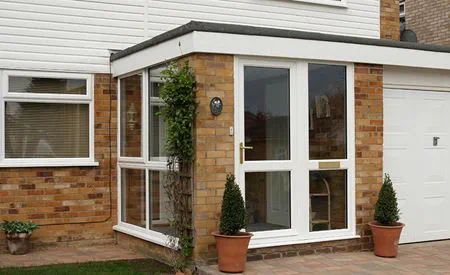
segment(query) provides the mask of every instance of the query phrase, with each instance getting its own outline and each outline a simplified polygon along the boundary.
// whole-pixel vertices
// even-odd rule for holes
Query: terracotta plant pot
[[[31,250],[31,244],[30,237],[31,239],[31,234],[23,233],[12,233],[10,234],[6,234],[6,239],[8,251],[13,255],[23,255],[29,253]]]
[[[223,272],[234,273],[239,273],[244,271],[247,259],[247,253],[248,247],[252,234],[243,232],[238,235],[234,236],[222,235],[217,232],[212,234],[214,235],[216,242],[216,247],[218,256],[218,260],[219,270]]]
[[[393,258],[397,256],[398,246],[399,241],[402,230],[405,225],[401,223],[397,223],[392,226],[384,226],[376,222],[370,222],[369,225],[371,228],[374,241],[374,253],[376,256]]]

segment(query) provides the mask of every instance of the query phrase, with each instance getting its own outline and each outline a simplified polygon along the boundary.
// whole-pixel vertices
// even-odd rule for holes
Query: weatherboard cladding
[[[378,39],[355,37],[336,35],[308,32],[291,30],[249,26],[195,21],[192,21],[186,24],[138,44],[111,55],[111,61],[114,61],[142,50],[181,36],[193,32],[208,32],[255,36],[262,36],[284,38],[321,41],[335,42],[353,44],[387,47],[426,51],[450,53],[450,47],[445,46],[431,45],[416,43],[403,42],[384,39]]]

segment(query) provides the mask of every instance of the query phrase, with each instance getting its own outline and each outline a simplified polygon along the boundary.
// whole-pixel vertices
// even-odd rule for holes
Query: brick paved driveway
[[[245,274],[262,274],[277,275],[300,274],[363,274],[450,274],[450,240],[444,241],[416,244],[404,245],[400,245],[398,258],[392,259],[388,259],[376,257],[370,252],[339,253],[303,256],[260,261],[248,262]],[[217,271],[217,266],[202,267],[200,275],[224,274]]]

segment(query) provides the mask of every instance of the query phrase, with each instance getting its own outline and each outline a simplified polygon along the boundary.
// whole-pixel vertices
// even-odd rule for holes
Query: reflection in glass
[[[164,106],[164,102],[159,97],[159,93],[162,83],[158,82],[152,82],[151,80],[150,85],[151,89],[150,91],[149,110],[150,108],[149,131],[150,129],[149,138],[149,145],[150,143],[149,151],[150,161],[166,161],[165,145],[167,138],[167,124],[162,117],[158,115],[162,106]]]
[[[346,123],[346,66],[309,64],[309,151],[311,160],[332,159],[343,159],[347,158]]]
[[[310,171],[310,231],[317,231],[341,229],[347,228],[347,170],[329,170],[327,171]]]
[[[141,155],[142,110],[142,74],[137,74],[120,80],[120,119],[121,117],[120,126],[120,132],[121,136],[120,143],[120,155],[126,157],[140,157]]]
[[[145,228],[146,226],[146,207],[145,200],[146,202],[145,174],[145,170],[133,169],[122,168],[121,173],[121,221],[130,224]]]
[[[167,177],[166,173],[158,171],[150,171],[149,187],[151,195],[150,199],[151,219],[150,229],[167,235],[174,235],[174,229],[170,223],[172,219],[172,212],[173,207],[165,189],[165,181]]]
[[[290,159],[290,139],[289,122],[290,118],[289,95],[289,69],[254,67],[244,67],[245,83],[244,82],[245,127],[245,146],[253,146],[253,150],[247,150],[245,153],[245,160],[286,160]]]
[[[5,102],[5,158],[85,158],[89,157],[89,104],[43,103],[18,102]]]
[[[31,77],[13,76],[9,76],[9,93],[29,93],[52,94],[64,94],[83,95],[87,94],[87,88],[85,79],[65,79],[47,78]]]
[[[290,204],[290,172],[285,171],[279,172],[254,172],[245,174],[245,192],[246,208],[248,219],[248,224],[246,230],[249,232],[264,231],[284,229],[288,229],[291,227]]]

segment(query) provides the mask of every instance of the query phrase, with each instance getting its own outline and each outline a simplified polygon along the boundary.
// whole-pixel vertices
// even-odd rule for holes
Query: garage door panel
[[[442,130],[446,128],[445,117],[446,112],[447,114],[446,106],[447,102],[446,98],[439,96],[434,97],[436,98],[428,98],[430,97],[425,98],[421,101],[422,103],[420,107],[421,113],[420,111],[420,116],[418,122],[422,124],[425,133],[431,133],[442,132]]]
[[[386,94],[384,100],[384,116],[392,118],[388,121],[385,121],[384,127],[385,131],[385,134],[406,134],[408,129],[407,125],[405,125],[405,121],[408,121],[408,104],[404,103],[410,101],[410,98],[403,96],[396,96],[392,94]]]
[[[450,173],[450,155],[449,144],[450,122],[450,93],[422,91],[410,91],[390,89],[386,89],[384,97],[384,170],[391,175],[397,193],[401,215],[401,221],[406,224],[401,240],[402,243],[433,240],[450,238],[450,191],[449,181]],[[435,136],[439,138],[437,144],[433,143]]]
[[[420,234],[417,241],[425,241],[444,238],[448,238],[449,231],[447,223],[445,221],[446,217],[445,216],[447,211],[445,211],[448,199],[448,197],[444,195],[432,195],[428,196],[424,196],[423,205],[425,210],[428,214],[423,216],[423,234]]]

